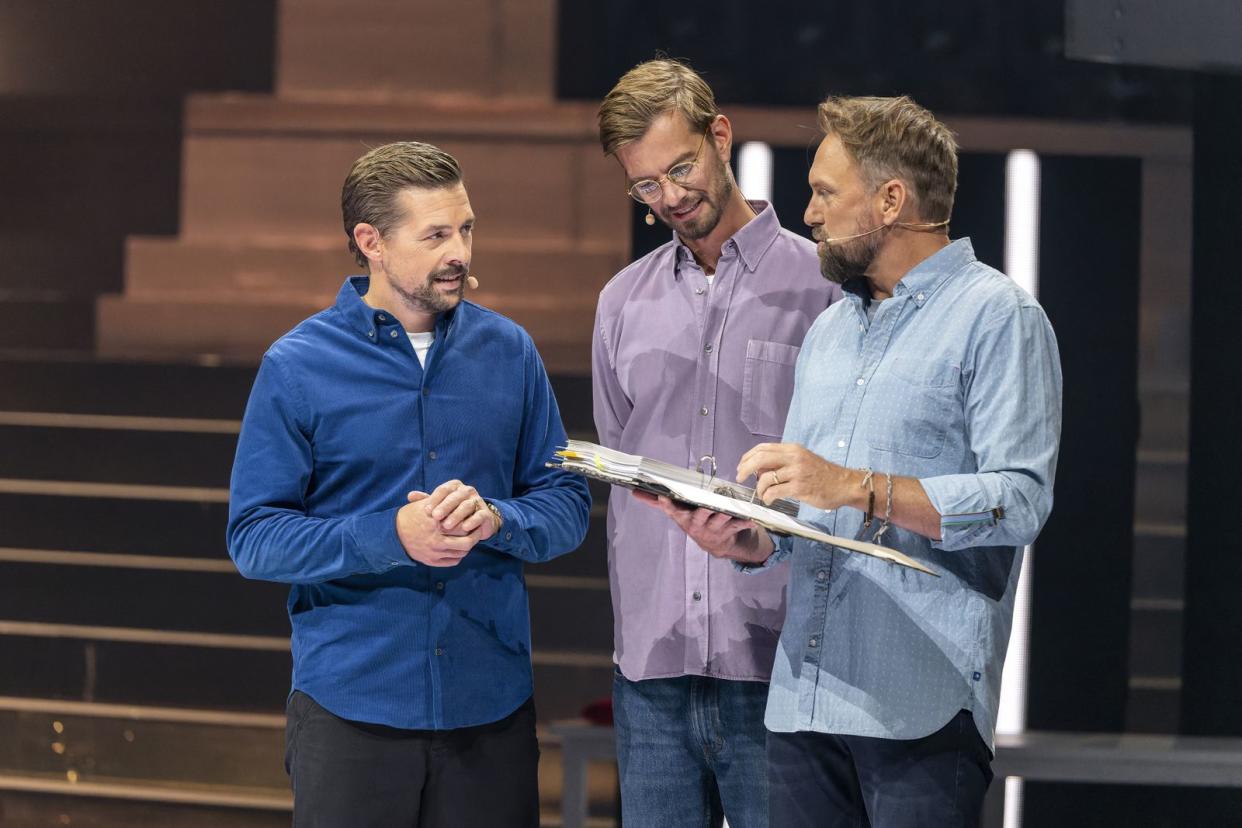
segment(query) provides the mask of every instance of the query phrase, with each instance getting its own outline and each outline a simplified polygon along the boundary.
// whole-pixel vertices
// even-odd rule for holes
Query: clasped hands
[[[396,521],[397,534],[408,556],[413,560],[430,566],[449,567],[457,565],[475,545],[493,536],[499,528],[498,521],[476,489],[458,480],[449,480],[430,492],[412,491],[407,496],[409,502],[398,510]]]
[[[835,509],[847,503],[858,485],[855,471],[827,461],[796,443],[764,443],[755,446],[743,455],[738,465],[736,479],[740,482],[755,476],[757,496],[766,506],[781,498],[792,498],[824,510]],[[711,555],[751,564],[760,564],[770,556],[774,548],[771,539],[751,521],[702,508],[693,508],[661,496],[635,491],[634,496],[646,503],[661,509],[701,547]]]

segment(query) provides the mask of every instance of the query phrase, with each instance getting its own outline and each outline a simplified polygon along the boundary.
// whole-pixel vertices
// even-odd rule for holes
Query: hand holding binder
[[[711,474],[678,467],[661,461],[617,451],[585,441],[571,439],[548,465],[622,487],[668,497],[678,502],[748,520],[775,534],[800,537],[878,558],[935,576],[939,574],[897,550],[863,541],[829,535],[813,525],[797,518],[800,503],[787,499],[775,501],[770,508],[755,500],[753,489],[715,477]]]

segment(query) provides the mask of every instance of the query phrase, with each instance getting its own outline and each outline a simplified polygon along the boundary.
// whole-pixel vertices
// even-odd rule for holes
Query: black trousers
[[[768,734],[769,811],[772,828],[933,828],[974,828],[980,824],[984,797],[992,778],[990,751],[978,733],[970,712],[962,710],[940,730],[919,740],[898,740],[804,732]]]
[[[539,750],[535,733],[535,710],[530,699],[504,719],[491,724],[443,731],[407,730],[345,720],[325,710],[308,695],[295,690],[287,704],[286,765],[294,794],[294,827],[303,828],[539,828],[538,773]]]

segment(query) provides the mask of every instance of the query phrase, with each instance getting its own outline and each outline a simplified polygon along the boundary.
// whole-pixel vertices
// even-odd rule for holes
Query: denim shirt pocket
[[[743,381],[741,409],[742,422],[752,434],[772,437],[778,439],[782,436],[794,385],[795,364],[800,350],[798,346],[764,340],[750,339],[747,345]]]
[[[892,401],[873,421],[869,434],[869,443],[872,449],[923,458],[935,458],[943,451],[948,426],[956,420],[955,407],[959,406],[959,366],[954,363],[905,357],[896,357],[886,366],[881,367],[872,381],[872,387]]]

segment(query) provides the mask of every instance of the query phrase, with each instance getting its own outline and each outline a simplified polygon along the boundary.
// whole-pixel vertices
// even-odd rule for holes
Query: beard
[[[842,284],[855,279],[863,279],[877,256],[881,242],[882,232],[840,243],[829,243],[819,248],[820,271],[823,277],[833,283]]]
[[[419,312],[437,314],[451,310],[457,306],[464,295],[467,272],[465,267],[456,266],[441,269],[428,274],[423,283],[412,288],[404,288],[392,275],[388,276],[389,285],[408,307]],[[455,290],[447,293],[437,286],[436,279],[459,277]]]
[[[712,179],[703,190],[693,191],[677,206],[679,210],[694,204],[696,197],[702,206],[699,215],[691,219],[683,221],[673,218],[671,209],[660,212],[661,221],[685,239],[696,240],[702,239],[714,231],[722,218],[723,207],[733,195],[734,187],[722,161],[717,157],[713,156],[715,163],[712,167]]]

